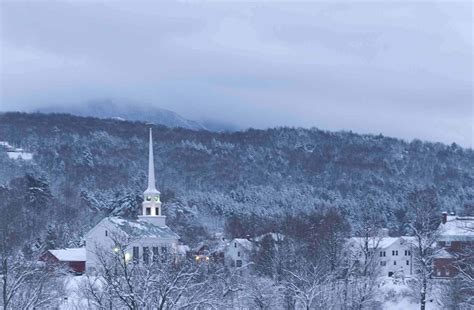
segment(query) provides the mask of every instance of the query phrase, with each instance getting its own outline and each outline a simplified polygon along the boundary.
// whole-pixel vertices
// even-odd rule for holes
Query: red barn
[[[49,250],[44,253],[39,259],[47,264],[58,264],[66,266],[70,269],[71,272],[78,274],[83,274],[85,271],[86,256],[86,252],[85,248],[67,248],[65,249]]]
[[[439,253],[435,257],[433,262],[434,268],[434,277],[454,277],[459,272],[459,268],[463,268],[462,261],[471,261],[474,250],[474,217],[449,215],[447,212],[443,212],[441,224],[439,228],[439,237],[437,243]]]

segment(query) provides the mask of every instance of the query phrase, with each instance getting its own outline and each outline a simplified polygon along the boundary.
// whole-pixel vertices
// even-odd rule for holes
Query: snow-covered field
[[[410,288],[404,283],[387,277],[380,288],[378,299],[381,303],[384,310],[416,310],[420,309],[419,303],[414,299],[410,293]],[[91,305],[81,296],[81,289],[87,279],[86,275],[80,276],[74,276],[70,275],[65,277],[66,291],[66,295],[59,309],[64,310],[91,309]],[[432,299],[427,303],[426,308],[428,310],[440,310],[445,309],[439,300]]]

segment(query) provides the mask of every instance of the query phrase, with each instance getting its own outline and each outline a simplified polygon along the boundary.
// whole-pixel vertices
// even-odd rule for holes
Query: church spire
[[[148,174],[148,186],[145,192],[148,193],[154,193],[158,192],[156,188],[155,177],[154,165],[153,148],[152,130],[150,127],[149,138],[149,153]]]
[[[160,192],[156,189],[154,165],[153,146],[152,131],[150,127],[149,140],[149,152],[148,175],[148,186],[144,193],[144,200],[142,206],[142,213],[139,218],[147,221],[157,226],[162,227],[166,226],[165,217],[161,215],[161,209]]]

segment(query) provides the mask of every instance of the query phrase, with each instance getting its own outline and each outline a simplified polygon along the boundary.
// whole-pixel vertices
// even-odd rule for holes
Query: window
[[[137,263],[139,258],[139,247],[133,247],[133,259],[135,263]]]
[[[411,256],[411,254],[410,250],[405,250],[405,256]]]
[[[159,248],[157,247],[153,247],[152,249],[153,257],[153,261],[154,263],[158,262],[159,256]]]
[[[445,244],[446,247],[450,247],[451,245],[451,241],[446,241]]]
[[[241,255],[240,250],[238,253],[237,251],[237,256],[240,257]]]
[[[149,262],[149,248],[147,247],[143,247],[143,260],[144,264],[148,264]]]
[[[235,241],[234,243],[234,248],[236,248],[237,247],[237,243]]]
[[[385,261],[381,261],[380,264],[380,266],[386,266],[386,262]]]
[[[146,201],[151,201],[151,196],[147,196],[146,199]]]
[[[242,267],[242,260],[237,260],[236,263],[236,267]]]
[[[161,250],[162,254],[166,254],[167,252],[167,247],[163,246],[162,248],[161,246]]]
[[[445,273],[447,277],[448,275],[449,277],[450,273],[449,268],[448,270],[447,268]]]
[[[406,260],[406,265],[409,265],[410,264],[409,260]]]
[[[397,265],[397,262],[395,261],[394,260],[393,265]]]
[[[386,252],[384,251],[380,251],[380,257],[386,257]]]
[[[398,250],[392,250],[392,256],[398,256]]]
[[[437,276],[441,276],[441,271],[439,270],[437,270]]]
[[[107,238],[108,235],[108,231],[106,229],[105,231],[105,235]]]
[[[151,215],[151,208],[148,208],[147,206],[146,211],[146,215]]]

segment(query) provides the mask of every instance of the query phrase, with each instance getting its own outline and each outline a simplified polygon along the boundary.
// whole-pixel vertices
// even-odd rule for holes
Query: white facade
[[[241,267],[247,265],[250,261],[250,257],[253,246],[252,242],[247,239],[239,238],[235,238],[229,242],[224,251],[225,264],[230,267]]]
[[[101,268],[100,257],[107,253],[108,254],[119,251],[118,245],[123,247],[124,255],[126,260],[132,260],[137,263],[144,264],[164,259],[168,255],[182,255],[182,246],[178,245],[179,236],[166,226],[166,217],[161,215],[161,208],[160,193],[155,186],[155,179],[153,157],[152,134],[150,129],[149,161],[148,182],[148,186],[144,193],[144,201],[142,207],[142,211],[137,220],[125,219],[118,217],[106,217],[87,233],[86,238],[86,273],[93,273]]]
[[[412,245],[413,237],[401,236],[403,237],[390,237],[370,238],[368,246],[369,250],[375,252],[376,263],[378,266],[381,276],[409,276],[413,274],[413,254]],[[349,239],[349,246],[352,253],[352,258],[356,260],[362,261],[364,258],[363,250],[365,242],[365,238],[354,237]]]

